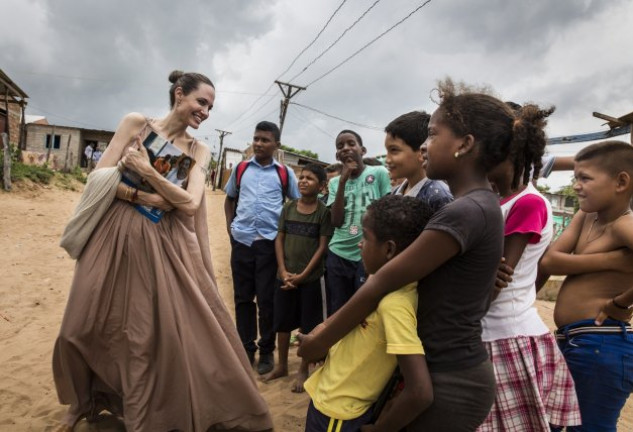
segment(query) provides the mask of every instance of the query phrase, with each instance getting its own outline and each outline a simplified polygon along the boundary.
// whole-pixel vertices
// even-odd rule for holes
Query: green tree
[[[315,159],[318,159],[318,154],[314,152],[307,150],[299,150],[288,146],[282,145],[280,147],[282,150],[302,155]]]
[[[559,189],[556,193],[560,194],[565,196],[565,207],[571,207],[570,203],[573,203],[574,212],[577,212],[579,209],[579,204],[577,196],[573,189],[574,179],[572,178],[569,184]]]

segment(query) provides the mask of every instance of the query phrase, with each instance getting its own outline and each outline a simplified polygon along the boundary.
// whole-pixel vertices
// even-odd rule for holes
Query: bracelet
[[[135,188],[133,193],[132,195],[131,202],[136,202],[138,198],[138,188]]]
[[[629,310],[633,307],[631,306],[624,306],[616,302],[615,298],[616,297],[612,298],[612,302],[615,307],[622,310]]]

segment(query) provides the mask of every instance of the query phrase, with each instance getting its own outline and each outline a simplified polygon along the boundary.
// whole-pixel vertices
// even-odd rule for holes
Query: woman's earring
[[[460,155],[458,151],[457,150],[454,154],[454,156],[456,159],[459,158]]]

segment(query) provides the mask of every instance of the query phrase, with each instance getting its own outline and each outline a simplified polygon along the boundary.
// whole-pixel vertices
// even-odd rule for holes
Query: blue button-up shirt
[[[282,197],[282,186],[277,170],[274,165],[281,165],[275,160],[267,166],[261,165],[252,157],[249,161],[250,164],[243,174],[241,180],[238,203],[235,216],[231,225],[231,235],[237,241],[248,246],[258,239],[274,240],[277,235],[279,217],[283,206]],[[287,195],[289,199],[296,199],[300,197],[298,188],[297,179],[292,169],[288,168],[288,188]],[[237,198],[236,175],[236,165],[225,187],[226,194],[232,198]]]

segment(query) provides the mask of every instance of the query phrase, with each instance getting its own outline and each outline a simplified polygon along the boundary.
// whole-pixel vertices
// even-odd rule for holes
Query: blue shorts
[[[362,426],[370,423],[372,415],[372,410],[371,408],[359,417],[354,419],[344,420],[334,419],[323,414],[315,408],[312,401],[310,401],[307,414],[305,432],[358,432]]]
[[[629,323],[609,319],[601,326],[595,326],[594,320],[583,320],[559,328],[556,333],[559,346],[566,360],[575,384],[582,420],[582,426],[574,427],[567,427],[567,431],[574,432],[584,431],[616,432],[620,412],[633,389],[633,330]]]

